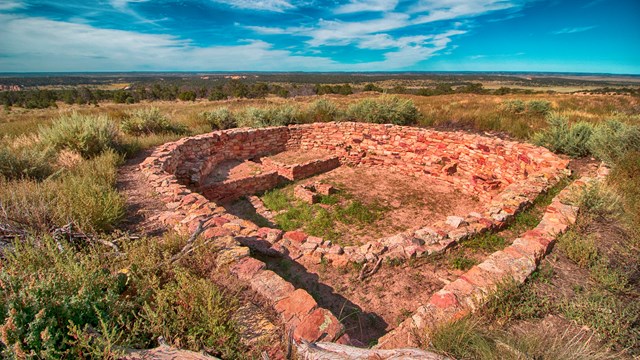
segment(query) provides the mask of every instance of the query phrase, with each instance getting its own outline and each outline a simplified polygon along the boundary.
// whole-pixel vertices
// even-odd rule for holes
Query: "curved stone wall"
[[[403,258],[440,251],[469,235],[502,225],[566,174],[567,162],[545,149],[526,144],[460,132],[440,132],[410,127],[359,123],[318,123],[259,129],[238,129],[219,131],[187,138],[159,146],[141,165],[141,169],[168,209],[159,219],[184,234],[192,233],[201,223],[206,229],[202,236],[216,241],[221,249],[217,261],[219,266],[228,268],[255,291],[271,302],[296,340],[349,342],[342,326],[335,316],[319,306],[305,290],[297,289],[249,255],[248,249],[240,244],[252,245],[271,253],[286,255],[296,251],[302,254],[328,258],[330,262],[365,261],[383,256]],[[306,151],[321,150],[332,155],[326,158],[293,165],[273,165],[274,169],[259,175],[251,175],[227,184],[223,198],[231,198],[274,186],[280,179],[297,180],[295,173],[303,177],[340,165],[359,166],[375,166],[413,176],[431,176],[449,182],[462,192],[478,196],[485,205],[480,211],[456,218],[453,225],[448,222],[382,239],[357,247],[346,248],[297,232],[284,234],[279,230],[259,227],[251,222],[230,214],[214,200],[216,193],[206,182],[207,177],[224,161],[245,160],[291,150]]]

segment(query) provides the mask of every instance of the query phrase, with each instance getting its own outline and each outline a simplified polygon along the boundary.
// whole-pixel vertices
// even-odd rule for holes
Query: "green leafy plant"
[[[221,107],[210,111],[206,111],[201,114],[205,121],[211,125],[212,129],[217,130],[223,130],[237,127],[237,122],[233,113],[226,107]]]
[[[374,123],[389,123],[397,125],[408,125],[417,123],[419,112],[412,100],[402,99],[396,96],[384,96],[376,99],[363,99],[349,106],[347,111],[347,115],[350,120]]]
[[[105,115],[82,115],[76,112],[70,114],[61,116],[53,122],[52,126],[40,128],[39,133],[43,143],[52,147],[57,150],[66,149],[80,153],[83,157],[88,158],[96,156],[109,149],[119,149],[121,142],[119,131],[117,124]]]
[[[187,129],[184,125],[174,124],[157,108],[153,107],[150,108],[138,109],[129,113],[127,117],[122,121],[121,126],[122,130],[127,134],[137,136],[167,133],[184,134],[188,133]]]

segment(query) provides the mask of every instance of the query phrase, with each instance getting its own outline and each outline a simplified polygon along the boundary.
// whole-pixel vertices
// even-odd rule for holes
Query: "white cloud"
[[[268,35],[274,35],[285,34],[290,33],[288,32],[290,31],[285,28],[266,27],[264,26],[242,26],[259,34]]]
[[[391,11],[395,9],[398,4],[399,0],[351,0],[349,3],[338,7],[334,10],[334,13],[339,14],[343,14],[363,12],[382,12]]]
[[[595,28],[598,26],[586,26],[584,27],[569,27],[565,28],[552,32],[552,33],[557,35],[564,34],[569,34],[587,31]]]
[[[215,2],[224,4],[233,7],[243,9],[257,10],[278,12],[282,12],[286,10],[296,8],[291,2],[284,0],[212,0]]]
[[[478,16],[491,12],[519,7],[523,5],[524,1],[485,0],[484,0],[422,0],[409,10],[413,13],[421,14],[414,19],[413,24],[421,24],[438,21]]]
[[[169,70],[255,70],[259,71],[299,69],[312,71],[320,69],[339,70],[341,65],[325,57],[300,56],[294,55],[289,51],[274,49],[271,44],[257,40],[246,40],[241,45],[202,47],[194,46],[191,42],[168,35],[157,35],[145,34],[128,31],[96,28],[86,24],[72,23],[33,17],[22,17],[0,14],[0,25],[3,29],[3,35],[0,39],[0,48],[2,52],[0,59],[0,70],[5,71],[88,71]]]
[[[3,0],[1,1],[0,2],[0,11],[8,11],[20,9],[25,7],[25,5],[22,1],[14,0]]]

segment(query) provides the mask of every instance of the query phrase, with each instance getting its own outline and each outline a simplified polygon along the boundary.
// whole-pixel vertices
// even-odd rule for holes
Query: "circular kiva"
[[[331,122],[256,129],[237,129],[213,132],[183,139],[160,146],[141,166],[153,187],[166,203],[168,210],[160,219],[184,232],[191,232],[204,221],[207,236],[231,236],[239,243],[269,255],[316,260],[323,258],[338,266],[353,262],[377,261],[384,258],[408,258],[442,251],[454,243],[474,234],[500,227],[537,197],[567,174],[567,161],[540,147],[496,138],[461,132],[442,132],[426,129],[390,125],[344,122]],[[296,181],[335,169],[341,166],[383,168],[387,171],[418,177],[428,177],[448,183],[461,193],[479,199],[480,208],[467,214],[453,214],[428,226],[375,240],[359,246],[343,246],[297,231],[284,233],[276,228],[261,228],[251,222],[228,213],[220,204],[274,188],[284,183]],[[247,171],[231,176],[229,163],[251,160],[259,167],[258,171]],[[277,155],[288,152],[298,154],[293,161],[282,161]],[[242,249],[233,246],[232,257],[243,253]],[[306,186],[305,191],[327,191]]]

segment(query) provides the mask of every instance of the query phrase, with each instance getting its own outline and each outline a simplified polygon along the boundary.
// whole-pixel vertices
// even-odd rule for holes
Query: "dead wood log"
[[[386,350],[359,348],[351,346],[325,342],[313,343],[303,342],[297,345],[297,351],[300,360],[341,360],[364,359],[391,360],[451,360],[453,359],[420,349],[409,348]]]

